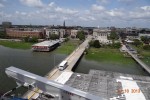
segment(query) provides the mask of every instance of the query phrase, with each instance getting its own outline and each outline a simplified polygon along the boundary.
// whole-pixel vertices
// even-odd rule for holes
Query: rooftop
[[[57,43],[59,43],[59,40],[52,40],[48,41],[44,41],[33,45],[31,46],[49,46],[49,47],[56,44]]]
[[[104,71],[96,70],[90,70],[89,74],[75,73],[73,73],[71,77],[69,79],[65,84],[72,87],[76,88],[83,91],[88,92],[97,96],[99,96],[103,98],[105,98],[109,100],[138,100],[135,98],[140,98],[140,100],[150,100],[150,77],[146,76],[142,76],[126,74],[119,73],[113,72]],[[131,93],[133,89],[140,89],[140,92],[136,93]],[[126,91],[127,93],[122,93],[118,90],[122,90],[125,92],[126,88],[130,92]]]

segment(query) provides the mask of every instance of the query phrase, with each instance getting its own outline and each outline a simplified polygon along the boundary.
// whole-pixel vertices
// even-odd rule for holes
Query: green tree
[[[64,42],[65,40],[65,42],[69,41],[69,38],[65,38]]]
[[[144,45],[143,48],[145,50],[150,50],[150,45]]]
[[[59,35],[55,34],[50,34],[50,39],[53,40],[59,39]]]
[[[6,37],[6,33],[4,32],[0,32],[0,38],[5,38]]]
[[[29,42],[29,36],[27,36],[23,38],[25,42]]]
[[[38,38],[36,37],[31,37],[33,38],[29,38],[29,42],[33,42],[32,43],[38,42]]]
[[[100,48],[101,46],[99,40],[95,40],[93,43],[93,46],[96,48]]]
[[[119,37],[116,32],[111,32],[109,37],[108,35],[108,39],[112,40],[113,45],[114,43],[114,41],[118,39],[119,39]]]
[[[120,48],[121,47],[121,43],[119,42],[112,44],[112,47],[115,48]]]
[[[38,38],[36,37],[32,37],[26,36],[25,38],[24,36],[24,41],[27,42],[35,43],[38,42]]]
[[[89,43],[89,46],[92,47],[94,43],[95,42],[91,40]]]
[[[146,36],[141,36],[141,41],[142,41],[146,44],[148,44],[150,42],[150,38]]]
[[[81,40],[85,40],[85,36],[84,31],[78,31],[77,34],[77,38],[79,38]]]
[[[132,40],[135,41],[133,43],[136,47],[140,45],[141,45],[141,44],[140,40],[136,39]]]
[[[65,38],[69,37],[69,34],[64,34],[63,37]]]

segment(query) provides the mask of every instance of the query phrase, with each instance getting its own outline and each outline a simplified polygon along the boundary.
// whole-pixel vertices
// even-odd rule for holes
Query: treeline
[[[121,43],[119,42],[114,43],[110,44],[102,44],[98,41],[100,40],[91,40],[89,43],[90,48],[91,47],[98,48],[102,47],[105,48],[115,48],[113,49],[117,48],[117,49],[121,47]]]

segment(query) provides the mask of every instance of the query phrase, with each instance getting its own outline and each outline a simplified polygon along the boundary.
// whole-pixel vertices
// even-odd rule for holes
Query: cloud
[[[0,3],[0,8],[4,7],[4,5]]]
[[[27,6],[32,7],[43,7],[44,5],[41,0],[20,0],[21,3]]]
[[[48,4],[49,7],[53,7],[55,4],[56,3],[52,2]]]
[[[109,3],[109,0],[97,0],[98,2],[106,4]]]
[[[59,7],[56,7],[55,10],[57,12],[65,14],[75,14],[79,12],[76,10],[67,9]]]
[[[28,7],[35,7],[35,8],[28,8],[33,10],[30,10],[20,9],[17,11],[12,11],[12,13],[3,11],[4,12],[0,12],[0,16],[4,16],[3,17],[4,20],[11,19],[13,23],[13,21],[15,21],[19,23],[30,23],[28,22],[43,24],[59,24],[63,22],[63,20],[65,20],[71,25],[87,25],[96,26],[100,24],[102,25],[100,26],[106,25],[104,26],[115,25],[124,25],[124,23],[137,23],[139,22],[143,24],[144,25],[143,23],[150,23],[150,7],[149,5],[139,6],[138,7],[136,6],[131,7],[130,11],[127,10],[125,6],[116,6],[116,8],[112,7],[108,7],[108,5],[106,6],[105,4],[110,2],[110,0],[96,0],[100,2],[95,2],[95,4],[91,4],[90,6],[84,8],[84,10],[76,7],[77,8],[70,8],[65,6],[65,7],[59,5],[55,2],[44,3],[42,0],[20,0],[20,2]],[[131,2],[135,0],[115,0],[118,2],[128,4],[125,2]],[[36,9],[36,6],[37,7],[41,7],[41,9]],[[2,2],[3,3],[0,2],[0,4],[6,4]]]
[[[92,10],[95,11],[104,11],[106,9],[104,7],[99,5],[93,4],[92,6]]]
[[[120,2],[124,2],[128,3],[129,2],[133,2],[135,0],[117,0]]]
[[[113,9],[111,10],[106,12],[107,14],[113,17],[121,17],[125,14],[123,12],[117,9]]]
[[[145,11],[150,11],[150,6],[144,6],[139,8],[143,9]]]
[[[91,16],[83,16],[85,17],[82,16],[78,18],[83,21],[95,21],[96,20],[95,17]]]

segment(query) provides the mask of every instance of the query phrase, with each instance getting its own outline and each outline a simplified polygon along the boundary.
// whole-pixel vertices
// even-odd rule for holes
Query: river
[[[37,74],[43,76],[51,70],[54,66],[55,65],[59,64],[67,55],[63,54],[59,54],[54,52],[55,51],[49,52],[33,52],[30,50],[25,50],[13,49],[1,46],[0,47],[0,94],[2,94],[16,86],[16,84],[14,80],[6,76],[5,72],[5,68],[12,66],[14,66],[21,69]],[[115,71],[125,73],[143,75],[149,75],[144,71],[142,70],[140,66],[136,63],[134,65],[130,65],[127,67],[122,65],[122,66],[116,64],[110,63],[102,63],[104,62],[98,63],[100,62],[86,60],[84,56],[76,67],[75,72],[84,73],[88,73],[90,69],[94,69],[111,71]],[[18,93],[22,93],[26,91],[25,89],[20,89],[16,92]]]

